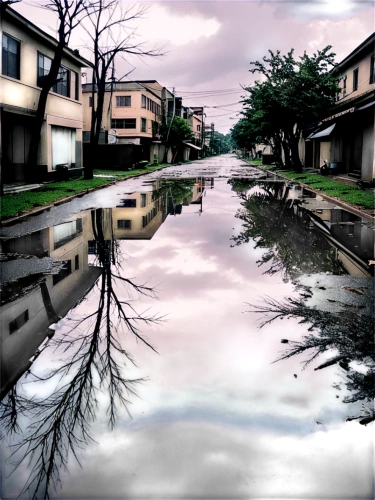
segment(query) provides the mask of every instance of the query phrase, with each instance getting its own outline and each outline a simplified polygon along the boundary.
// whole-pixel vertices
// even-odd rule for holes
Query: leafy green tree
[[[177,157],[178,153],[182,150],[184,141],[188,141],[193,139],[194,137],[193,131],[191,129],[186,120],[178,116],[174,116],[174,117],[161,127],[161,133],[163,140],[166,144],[168,148],[172,148],[172,151],[174,151],[174,157]]]
[[[251,62],[252,68],[248,71],[262,75],[262,81],[256,81],[253,86],[245,88],[248,93],[244,101],[244,115],[251,132],[273,147],[277,159],[283,150],[285,165],[297,171],[301,171],[302,165],[299,155],[298,146],[301,135],[306,126],[317,121],[322,115],[334,102],[335,96],[338,90],[338,78],[330,70],[334,65],[334,53],[330,52],[331,46],[328,46],[309,57],[306,52],[297,61],[294,56],[294,49],[290,50],[287,55],[281,55],[279,50],[275,53],[269,50],[270,57],[263,57],[263,62]]]

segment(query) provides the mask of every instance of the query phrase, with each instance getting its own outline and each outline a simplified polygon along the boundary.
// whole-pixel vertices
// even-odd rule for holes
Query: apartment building
[[[310,155],[312,165],[317,168],[322,165],[324,160],[338,170],[339,174],[353,179],[372,183],[375,177],[374,150],[374,115],[375,93],[375,59],[374,52],[375,34],[374,32],[337,65],[334,71],[339,77],[340,90],[337,96],[335,105],[329,110],[317,129],[308,138],[312,143],[306,151],[307,156]]]
[[[0,28],[0,36],[2,40],[2,56],[0,60],[0,121],[1,125],[0,148],[2,175],[4,184],[23,183],[32,183],[54,179],[57,165],[67,165],[72,174],[80,174],[82,166],[82,134],[83,114],[81,84],[81,68],[91,66],[90,62],[81,57],[78,52],[65,48],[59,75],[60,79],[52,89],[48,98],[44,123],[42,129],[36,171],[27,171],[27,156],[43,78],[48,74],[57,44],[56,40],[12,9],[3,5],[1,9]]]
[[[160,129],[162,112],[162,86],[155,81],[130,81],[128,82],[115,82],[106,84],[102,125],[103,132],[101,142],[108,143],[141,145],[143,150],[142,157],[152,162],[155,148],[159,157]],[[92,92],[92,84],[82,84],[84,114],[83,125],[84,141],[88,143],[90,134],[92,109],[96,96]]]

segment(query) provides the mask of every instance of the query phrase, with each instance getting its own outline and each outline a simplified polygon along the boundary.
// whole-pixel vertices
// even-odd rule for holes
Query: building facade
[[[82,163],[82,130],[83,114],[81,94],[81,68],[91,64],[76,52],[65,48],[59,75],[60,79],[52,89],[48,98],[44,123],[42,129],[38,155],[38,163],[36,171],[27,171],[27,159],[29,146],[43,79],[49,72],[57,43],[55,39],[38,28],[14,10],[3,6],[0,21],[0,36],[2,40],[2,56],[0,60],[0,117],[1,121],[0,148],[3,183],[31,183],[54,179],[57,165],[66,165],[75,173],[80,174]]]
[[[116,82],[106,84],[102,124],[103,136],[102,142],[114,142],[118,144],[128,144],[141,145],[143,159],[152,162],[156,153],[159,159],[160,130],[162,113],[162,86],[155,81],[137,82]],[[82,87],[84,112],[83,127],[85,143],[89,141],[92,117],[93,99],[97,98],[92,92],[92,84],[84,84]]]
[[[306,147],[306,156],[310,158],[305,164],[319,168],[325,160],[342,175],[369,183],[373,182],[375,176],[374,149],[374,108],[375,100],[374,53],[375,33],[373,33],[333,69],[338,76],[340,90],[337,95],[335,105],[329,110],[317,129],[312,132],[307,138]],[[309,140],[313,144],[308,144]]]

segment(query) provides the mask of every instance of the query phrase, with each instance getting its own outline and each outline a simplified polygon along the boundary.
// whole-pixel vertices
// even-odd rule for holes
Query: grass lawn
[[[111,177],[95,177],[91,180],[85,180],[82,178],[74,179],[67,181],[49,183],[38,189],[33,191],[27,191],[16,194],[10,194],[2,197],[1,202],[0,218],[3,219],[11,218],[38,207],[45,206],[70,196],[81,193],[85,193],[87,190],[106,185],[116,180],[124,179],[142,173],[147,173],[164,167],[167,165],[160,165],[156,166],[149,166],[143,169],[125,171],[95,170],[93,175],[111,175]]]
[[[300,182],[314,189],[319,190],[331,197],[335,197],[339,200],[362,208],[366,210],[371,210],[375,208],[374,193],[372,190],[362,190],[356,186],[352,186],[341,183],[321,175],[313,173],[297,173],[292,171],[278,170],[273,166],[262,165],[256,162],[260,160],[251,161],[249,162],[258,166],[264,170],[268,170],[273,169],[274,172],[294,181]]]

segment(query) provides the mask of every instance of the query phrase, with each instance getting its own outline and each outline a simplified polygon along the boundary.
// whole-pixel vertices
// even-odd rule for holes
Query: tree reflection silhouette
[[[259,266],[267,265],[266,275],[282,274],[284,282],[302,275],[317,272],[331,272],[338,275],[341,271],[341,266],[336,257],[336,252],[321,235],[309,230],[306,224],[294,211],[295,200],[287,198],[288,192],[283,183],[277,182],[248,181],[233,179],[228,182],[242,201],[242,207],[235,216],[243,222],[242,231],[237,235],[232,237],[233,247],[254,241],[255,247],[267,250],[257,262]]]
[[[368,313],[363,303],[360,310],[349,307],[344,303],[341,313],[325,311],[306,305],[306,300],[312,296],[311,288],[296,283],[296,290],[300,293],[297,298],[289,297],[280,302],[270,297],[265,297],[260,305],[250,304],[250,311],[262,315],[260,328],[281,319],[294,318],[306,326],[309,333],[299,341],[281,339],[281,343],[289,345],[276,361],[284,360],[304,353],[308,356],[303,363],[304,368],[324,353],[332,351],[335,355],[314,369],[319,370],[336,364],[344,371],[345,385],[350,394],[342,399],[344,403],[362,402],[362,409],[357,416],[350,417],[346,420],[358,419],[361,424],[366,425],[375,419],[374,400],[374,376],[375,372],[373,314]],[[265,252],[258,262],[259,266],[268,264],[265,274],[281,274],[284,281],[295,279],[304,274],[327,272],[339,275],[342,271],[334,249],[317,233],[310,231],[293,209],[293,205],[300,201],[288,198],[288,188],[281,182],[246,181],[240,178],[227,181],[242,200],[242,207],[236,216],[244,222],[243,229],[238,236],[233,236],[234,246],[255,241],[255,248],[264,248]],[[372,305],[372,297],[364,295],[363,300]]]
[[[155,348],[142,336],[141,328],[159,323],[163,317],[146,313],[138,313],[132,303],[134,294],[156,298],[155,288],[146,284],[136,284],[133,280],[121,276],[121,250],[117,242],[112,239],[106,241],[104,237],[104,209],[98,209],[91,212],[92,229],[96,243],[96,258],[102,272],[96,284],[97,294],[91,291],[89,305],[97,298],[93,310],[81,318],[72,321],[73,326],[60,335],[52,338],[47,344],[48,350],[64,356],[59,365],[42,376],[31,373],[31,381],[36,383],[55,381],[57,387],[48,397],[28,397],[23,394],[22,382],[12,389],[2,403],[1,414],[4,430],[16,440],[12,445],[14,465],[13,473],[25,460],[29,462],[30,474],[21,493],[27,492],[33,498],[48,498],[51,487],[55,489],[61,484],[60,473],[61,469],[67,470],[68,456],[73,455],[79,463],[77,451],[93,440],[89,430],[98,410],[98,391],[106,391],[109,399],[107,410],[108,422],[111,428],[115,426],[120,406],[128,410],[128,405],[136,392],[136,385],[146,380],[142,378],[130,379],[125,377],[124,370],[129,363],[136,365],[130,352],[122,346],[126,334],[130,334],[139,342],[156,352]],[[24,429],[20,423],[20,413],[29,419],[29,425]],[[123,300],[118,292],[127,293],[127,299]]]

